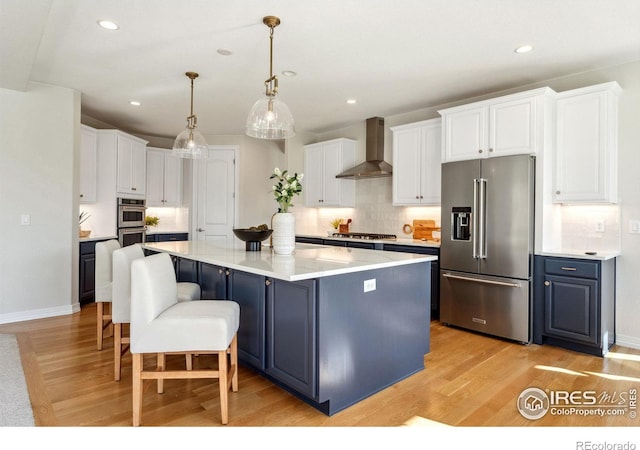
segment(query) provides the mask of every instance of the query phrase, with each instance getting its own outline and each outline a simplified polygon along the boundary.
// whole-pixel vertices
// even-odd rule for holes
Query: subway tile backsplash
[[[440,227],[440,206],[429,206],[409,207],[392,205],[392,177],[356,180],[356,208],[306,208],[298,206],[294,208],[296,215],[296,232],[300,234],[323,235],[331,231],[330,223],[334,218],[353,219],[349,230],[363,232],[394,234],[400,237],[410,237],[402,232],[403,224],[411,224],[414,219],[432,219],[436,221],[436,225]]]

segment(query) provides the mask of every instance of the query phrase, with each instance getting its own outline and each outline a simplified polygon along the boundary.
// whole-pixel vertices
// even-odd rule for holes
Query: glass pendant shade
[[[246,126],[246,135],[261,139],[285,139],[295,136],[294,122],[293,117],[287,105],[276,98],[265,95],[254,104],[248,115]]]
[[[207,151],[208,147],[205,138],[198,132],[195,129],[187,128],[176,137],[173,147],[172,154],[182,158],[189,158],[193,159],[204,158],[207,156]]]

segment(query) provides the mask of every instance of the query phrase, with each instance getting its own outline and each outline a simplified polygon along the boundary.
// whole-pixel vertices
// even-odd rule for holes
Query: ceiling
[[[282,23],[274,31],[274,71],[279,77],[279,98],[290,106],[298,132],[319,133],[364,121],[368,117],[399,114],[592,69],[640,60],[640,0],[369,0],[137,0],[0,0],[0,87],[24,91],[30,81],[72,88],[82,92],[82,113],[132,133],[173,138],[185,127],[189,109],[190,82],[185,71],[199,72],[194,89],[194,107],[200,131],[205,134],[242,134],[248,111],[264,91],[264,81],[269,75],[269,29],[261,22],[264,15],[277,15]],[[116,32],[98,28],[97,19],[110,19],[121,26]],[[524,43],[534,45],[534,51],[519,55],[513,50]],[[286,69],[297,73],[293,78],[280,75]],[[140,107],[129,106],[130,99],[142,102]],[[352,97],[358,101],[352,106],[345,102]],[[217,52],[221,49],[232,52],[226,56]]]

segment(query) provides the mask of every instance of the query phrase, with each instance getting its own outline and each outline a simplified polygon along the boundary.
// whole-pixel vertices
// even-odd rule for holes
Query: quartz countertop
[[[436,256],[353,248],[297,243],[292,255],[277,255],[263,242],[261,251],[246,251],[244,243],[226,246],[206,241],[172,241],[170,242],[148,243],[142,244],[144,249],[166,252],[172,255],[223,267],[289,281],[295,281],[350,273],[433,261],[437,260]]]
[[[562,257],[579,259],[590,260],[600,260],[602,261],[612,259],[620,256],[622,254],[618,251],[608,251],[598,252],[594,255],[587,254],[583,251],[568,249],[558,249],[554,250],[543,251],[536,254],[543,256]]]

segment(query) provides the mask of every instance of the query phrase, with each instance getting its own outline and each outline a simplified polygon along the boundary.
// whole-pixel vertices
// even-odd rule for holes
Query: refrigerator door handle
[[[480,259],[486,259],[486,232],[485,228],[486,222],[486,191],[487,179],[479,178],[477,183],[479,187],[478,191],[479,201],[478,199],[479,207],[478,213],[479,212],[477,221],[479,226],[478,229],[478,244],[477,257]]]
[[[443,273],[442,276],[448,278],[476,282],[487,284],[503,286],[510,287],[519,288],[522,286],[518,283],[513,283],[497,281],[477,278],[467,277],[456,275],[449,273]]]
[[[476,177],[473,181],[473,199],[472,222],[472,257],[475,259],[479,258],[477,245],[478,241],[478,203],[478,189],[479,181]]]

